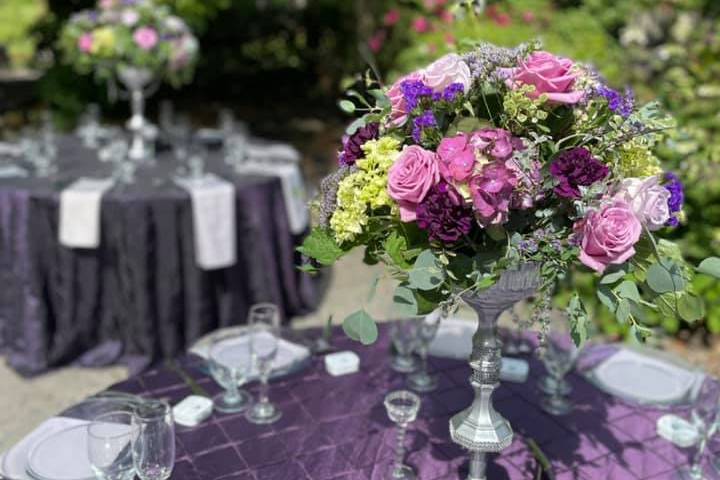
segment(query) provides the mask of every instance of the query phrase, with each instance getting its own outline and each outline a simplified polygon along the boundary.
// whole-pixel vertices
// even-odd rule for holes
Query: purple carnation
[[[359,128],[353,135],[343,137],[343,150],[339,153],[338,160],[340,165],[347,166],[354,165],[357,160],[364,157],[364,153],[361,147],[369,140],[377,139],[379,135],[379,123],[371,123]]]
[[[416,143],[420,143],[422,139],[422,135],[425,128],[433,128],[437,127],[437,122],[435,117],[432,111],[428,110],[414,120],[412,136]]]
[[[679,178],[673,172],[666,172],[665,177],[666,182],[665,187],[670,193],[670,197],[668,200],[668,205],[671,216],[667,222],[666,225],[673,227],[680,225],[676,214],[681,211],[684,203],[684,190],[683,185]]]
[[[425,97],[432,98],[433,92],[432,88],[426,85],[420,80],[406,80],[401,83],[400,87],[407,106],[407,111],[410,112],[417,107],[421,99]]]
[[[453,243],[469,233],[473,224],[472,210],[465,202],[461,195],[450,185],[442,181],[436,185],[432,187],[424,199],[416,208],[417,224],[420,228],[428,232],[430,240],[448,243]]]
[[[591,152],[587,149],[583,147],[578,147],[560,153],[553,161],[550,166],[550,172],[559,182],[554,191],[559,197],[571,199],[577,199],[581,198],[580,186],[589,186],[598,181],[602,180],[608,175],[609,171],[608,167],[592,156]]]
[[[626,88],[624,96],[617,91],[605,85],[601,84],[595,90],[596,95],[604,97],[607,100],[609,109],[614,112],[625,118],[629,117],[632,113],[634,106],[634,94],[631,88]]]

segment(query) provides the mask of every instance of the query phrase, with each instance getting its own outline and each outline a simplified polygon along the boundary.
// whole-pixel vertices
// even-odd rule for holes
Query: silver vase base
[[[390,471],[390,475],[386,478],[389,480],[415,480],[417,477],[414,471],[411,467],[406,465],[401,465],[403,466],[397,467],[393,466]]]

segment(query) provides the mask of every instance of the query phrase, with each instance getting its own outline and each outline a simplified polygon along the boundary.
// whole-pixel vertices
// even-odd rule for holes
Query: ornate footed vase
[[[539,285],[539,267],[535,264],[525,264],[518,269],[505,271],[495,285],[482,292],[464,295],[463,299],[478,315],[478,327],[473,337],[473,346],[469,363],[473,373],[469,379],[475,394],[473,403],[466,409],[457,414],[450,419],[450,432],[452,440],[468,450],[470,454],[470,466],[467,480],[486,480],[486,457],[488,453],[499,452],[511,444],[513,436],[513,431],[508,421],[494,409],[492,399],[493,392],[498,387],[501,362],[501,343],[497,336],[497,322],[500,315],[516,303],[534,294]]]

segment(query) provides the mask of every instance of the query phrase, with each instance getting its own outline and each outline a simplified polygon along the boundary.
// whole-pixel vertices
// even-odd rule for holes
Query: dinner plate
[[[94,480],[95,477],[88,458],[87,447],[87,424],[67,428],[46,437],[38,442],[31,450],[28,457],[27,471],[33,477],[39,480]]]
[[[639,351],[623,348],[585,373],[586,377],[600,389],[611,395],[642,404],[658,406],[667,406],[691,403],[705,377],[702,373],[646,349]]]

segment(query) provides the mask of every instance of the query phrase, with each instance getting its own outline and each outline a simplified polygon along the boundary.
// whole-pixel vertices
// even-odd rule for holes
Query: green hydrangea
[[[637,140],[633,140],[623,145],[618,151],[618,166],[621,173],[624,177],[646,177],[661,174],[662,170],[659,159],[655,156],[647,145]]]
[[[518,88],[509,91],[503,99],[504,119],[505,126],[516,125],[521,127],[539,123],[547,118],[548,112],[542,109],[547,100],[547,96],[543,94],[534,99],[529,96],[536,88],[531,85],[523,85]]]

